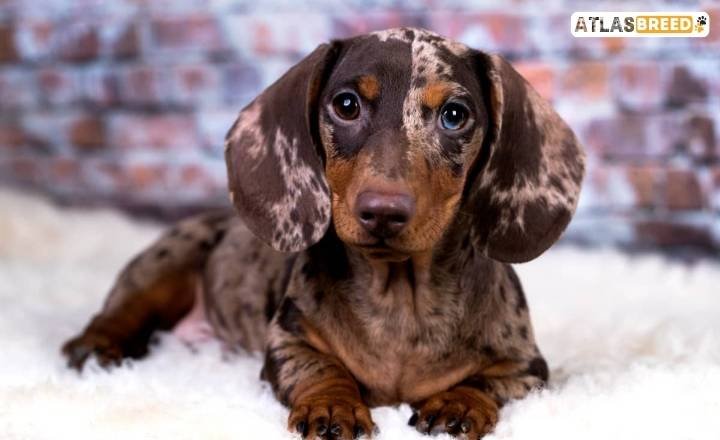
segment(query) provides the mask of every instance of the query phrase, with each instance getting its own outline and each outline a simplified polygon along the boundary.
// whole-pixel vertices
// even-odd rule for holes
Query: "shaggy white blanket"
[[[294,438],[285,432],[286,410],[275,400],[268,387],[258,379],[260,356],[223,357],[218,343],[208,343],[194,352],[169,334],[147,359],[105,373],[95,366],[80,377],[66,368],[58,350],[64,340],[78,332],[100,305],[119,268],[159,234],[158,226],[138,223],[108,211],[62,210],[38,199],[0,189],[0,439],[271,439]],[[719,439],[720,431],[720,266],[707,262],[688,267],[654,256],[629,257],[612,250],[590,250],[561,247],[518,269],[528,297],[539,344],[551,366],[551,387],[505,407],[492,439]],[[424,438],[405,425],[412,411],[406,404],[397,408],[378,408],[371,411],[381,430],[380,439]]]

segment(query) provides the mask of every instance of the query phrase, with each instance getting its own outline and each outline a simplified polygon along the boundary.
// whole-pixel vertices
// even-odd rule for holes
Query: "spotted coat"
[[[79,369],[91,354],[105,365],[145,355],[152,331],[170,328],[199,306],[214,334],[231,350],[264,351],[262,378],[270,383],[279,400],[290,407],[288,429],[313,438],[352,438],[375,429],[368,407],[409,402],[416,411],[410,422],[420,431],[478,438],[493,428],[500,406],[546,384],[549,369],[537,346],[522,286],[510,264],[536,258],[558,239],[574,212],[584,170],[584,154],[573,133],[556,113],[506,61],[421,29],[399,28],[322,44],[241,111],[227,137],[226,148],[230,195],[238,213],[210,214],[179,223],[123,270],[104,307],[81,334],[63,347],[71,365]],[[402,229],[395,235],[377,238],[364,226],[357,206],[362,193],[401,194],[413,203]],[[449,128],[444,119],[450,104],[462,122]],[[354,108],[346,116],[338,108],[338,99]]]

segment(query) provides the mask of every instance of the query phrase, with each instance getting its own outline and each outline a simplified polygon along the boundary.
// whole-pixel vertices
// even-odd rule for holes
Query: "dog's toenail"
[[[342,431],[342,427],[341,426],[337,424],[333,424],[330,428],[330,433],[331,435],[336,437],[341,435]]]
[[[356,425],[353,431],[353,436],[354,438],[358,438],[363,436],[365,435],[365,431],[362,426]]]
[[[410,426],[414,426],[417,424],[418,418],[418,413],[413,413],[409,420],[408,421],[408,425]]]
[[[322,424],[317,427],[317,434],[320,436],[324,436],[326,435],[328,429],[327,426],[328,425]]]

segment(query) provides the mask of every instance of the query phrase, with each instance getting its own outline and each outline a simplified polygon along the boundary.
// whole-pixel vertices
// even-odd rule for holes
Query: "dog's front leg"
[[[375,427],[368,407],[362,399],[357,382],[337,357],[333,356],[309,323],[305,320],[291,298],[285,298],[276,316],[270,324],[265,362],[262,375],[264,379],[270,382],[278,399],[290,408],[287,428],[292,432],[298,432],[305,438],[350,439],[373,434]]]

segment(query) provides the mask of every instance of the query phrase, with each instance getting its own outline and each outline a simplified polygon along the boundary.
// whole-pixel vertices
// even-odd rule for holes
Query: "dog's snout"
[[[359,222],[370,234],[379,238],[390,238],[399,234],[406,226],[410,221],[414,213],[415,207],[414,199],[410,195],[404,194],[387,194],[369,191],[365,191],[358,196],[356,202],[356,215]]]

